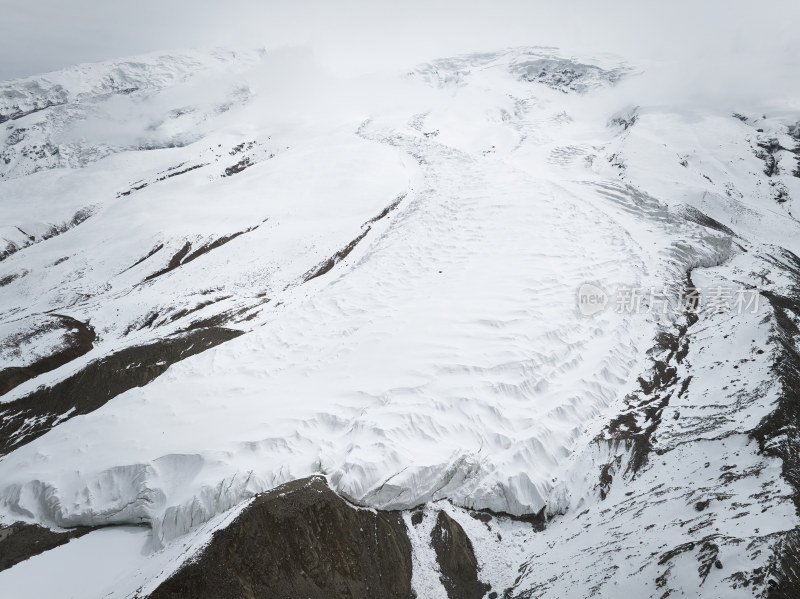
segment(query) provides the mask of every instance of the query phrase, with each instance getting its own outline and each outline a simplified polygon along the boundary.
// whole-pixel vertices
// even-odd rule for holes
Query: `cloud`
[[[710,102],[733,94],[754,102],[797,96],[794,73],[798,72],[800,5],[796,0],[774,0],[767,6],[744,0],[720,0],[657,2],[646,0],[575,0],[560,3],[552,0],[438,1],[407,0],[401,3],[361,0],[345,0],[335,3],[318,0],[290,2],[236,0],[211,6],[187,0],[146,0],[109,2],[101,0],[38,0],[4,0],[3,18],[0,24],[0,80],[61,68],[81,62],[96,61],[173,48],[225,46],[257,46],[269,49],[303,45],[313,50],[319,62],[336,74],[350,74],[386,68],[400,69],[437,56],[521,45],[556,45],[570,52],[619,54],[635,62],[644,62],[664,77],[655,88],[659,93],[679,92]]]

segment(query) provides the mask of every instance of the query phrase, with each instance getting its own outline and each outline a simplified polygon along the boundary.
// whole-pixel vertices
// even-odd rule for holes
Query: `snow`
[[[98,530],[25,561],[10,569],[0,572],[0,596],[15,599],[37,599],[43,597],[61,597],[65,599],[87,599],[107,596],[131,570],[145,559],[149,532],[146,528],[124,526]]]
[[[437,512],[425,510],[422,515],[422,521],[414,525],[411,518],[411,513],[405,512],[404,519],[412,547],[412,587],[416,592],[418,596],[428,599],[448,599],[447,591],[441,581],[441,576],[435,551],[430,542],[432,531],[435,525]]]
[[[589,322],[576,313],[572,297],[582,281],[597,278],[637,281],[653,259],[627,240],[627,226],[599,208],[596,188],[505,165],[503,161],[476,153],[475,141],[483,139],[482,121],[474,117],[474,130],[454,127],[468,118],[456,114],[455,121],[433,121],[445,140],[426,137],[394,116],[365,122],[348,143],[336,132],[314,142],[313,150],[297,147],[230,180],[165,185],[159,195],[143,190],[109,206],[71,238],[107,248],[85,276],[115,287],[123,256],[132,264],[142,233],[130,226],[155,202],[166,215],[138,224],[180,238],[217,226],[231,232],[267,219],[256,232],[216,252],[216,269],[227,269],[234,256],[263,256],[259,261],[270,270],[270,289],[277,291],[276,278],[290,285],[260,327],[241,339],[178,364],[153,384],[121,395],[95,413],[73,419],[4,461],[5,500],[12,508],[61,525],[142,519],[171,534],[186,532],[184,522],[167,526],[169,513],[194,522],[196,500],[222,485],[227,494],[199,511],[200,521],[259,490],[321,470],[344,497],[375,507],[398,509],[445,497],[467,506],[519,514],[541,510],[563,457],[568,456],[585,423],[607,405],[627,379],[649,330],[614,314]],[[360,232],[351,223],[364,223],[400,192],[408,196],[332,273],[301,286],[294,284],[306,255],[329,256]],[[188,489],[172,494],[156,481],[154,463],[182,455],[200,465]],[[486,85],[458,100],[474,114],[484,114],[497,103],[496,79],[504,77],[493,70]],[[174,289],[209,283],[200,262],[165,277],[161,285]],[[47,511],[25,504],[32,467],[51,499]],[[255,269],[246,257],[235,276],[213,270],[218,289],[229,290]],[[155,284],[124,291],[124,313],[130,318],[134,296],[156,296]],[[108,336],[113,299],[92,314],[93,325]],[[218,200],[222,187],[235,202],[225,204],[224,220],[220,223]],[[146,263],[121,275],[134,281]],[[561,111],[561,106],[545,105],[543,117]],[[252,482],[243,486],[223,484],[242,477]],[[155,302],[138,300],[143,315]],[[512,90],[524,85],[505,73]],[[391,176],[393,164],[409,174]],[[314,176],[297,178],[297,173],[310,168]]]
[[[682,523],[697,497],[682,481],[715,488],[721,467],[747,464],[778,481],[768,495],[769,516],[721,520],[721,537],[756,539],[760,547],[773,547],[769,537],[798,524],[777,460],[763,456],[747,434],[770,410],[777,391],[768,385],[768,354],[757,354],[738,371],[740,400],[723,409],[716,394],[746,346],[771,343],[763,315],[711,315],[691,328],[691,392],[668,405],[655,450],[673,453],[660,466],[659,457],[629,487],[613,486],[606,500],[620,509],[611,515],[598,505],[598,467],[618,458],[622,473],[629,457],[621,446],[594,442],[647,368],[655,334],[675,325],[676,314],[630,314],[608,309],[588,319],[576,308],[576,292],[588,282],[611,293],[622,287],[681,289],[689,269],[698,287],[754,281],[771,242],[800,251],[792,201],[776,202],[776,180],[796,199],[790,152],[779,151],[780,179],[768,181],[757,144],[773,134],[790,146],[783,119],[744,122],[730,115],[615,106],[608,90],[632,70],[625,63],[561,58],[551,50],[516,50],[433,62],[404,75],[337,81],[313,72],[299,83],[260,55],[175,55],[93,66],[6,84],[24,109],[43,88],[59,91],[74,111],[56,107],[11,121],[11,128],[37,120],[36,133],[67,151],[80,139],[80,161],[11,162],[0,178],[1,234],[17,249],[0,263],[0,277],[16,276],[2,288],[0,334],[29,331],[39,314],[58,309],[92,325],[100,337],[89,354],[18,386],[1,399],[6,403],[76,372],[96,357],[182,331],[195,319],[222,314],[249,314],[228,324],[247,334],[175,364],[150,384],[124,392],[95,411],[68,420],[0,459],[0,521],[29,520],[54,526],[146,524],[153,559],[142,556],[142,532],[100,530],[1,574],[20,582],[63,556],[88,556],[108,543],[111,578],[149,563],[129,580],[153,582],[181,545],[206,534],[257,493],[313,473],[324,473],[335,491],[359,505],[392,510],[440,504],[472,534],[483,573],[496,590],[527,582],[560,578],[548,587],[556,596],[610,582],[638,596],[655,596],[659,566],[652,558],[687,540]],[[427,508],[414,540],[414,586],[426,597],[444,596],[426,542],[433,520]],[[466,509],[486,509],[518,516],[543,510],[552,518],[545,533],[529,534],[530,525],[500,518],[488,526],[466,515]],[[727,509],[758,491],[756,474],[722,484]],[[187,243],[194,249],[242,233],[190,262],[154,278]],[[689,205],[740,233],[739,239],[688,220]],[[130,96],[113,95],[101,72],[144,87]],[[48,239],[44,233],[85,208],[92,216]],[[605,542],[630,556],[610,575]],[[732,542],[718,542],[722,563],[745,559]],[[351,251],[320,277],[309,276],[357,239]],[[706,588],[729,588],[712,568]],[[675,578],[697,567],[670,561]],[[113,579],[96,578],[91,593],[112,587]],[[658,527],[635,547],[633,540],[643,526]],[[42,356],[56,342],[32,338]],[[669,579],[678,588],[694,589],[694,582]],[[113,140],[95,139],[111,123]],[[611,540],[585,530],[615,530]],[[634,125],[608,124],[615,113]],[[708,447],[700,463],[695,443]]]

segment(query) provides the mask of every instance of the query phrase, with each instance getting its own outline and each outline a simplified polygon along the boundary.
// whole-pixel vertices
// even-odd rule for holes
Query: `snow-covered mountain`
[[[469,597],[796,597],[800,592],[799,346],[800,328],[800,114],[733,113],[680,106],[630,106],[617,89],[647,69],[615,59],[565,56],[553,48],[517,48],[432,61],[403,74],[386,73],[343,80],[325,74],[299,52],[184,52],[93,64],[0,85],[0,597],[126,597],[315,596],[454,598]]]

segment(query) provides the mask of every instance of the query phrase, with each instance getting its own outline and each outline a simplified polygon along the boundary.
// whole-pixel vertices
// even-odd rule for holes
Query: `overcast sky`
[[[208,8],[195,0],[0,0],[0,80],[40,73],[83,62],[123,57],[145,52],[189,47],[236,46],[266,47],[307,46],[326,64],[344,72],[376,69],[382,66],[407,67],[423,60],[447,54],[520,45],[554,45],[573,50],[603,51],[621,54],[633,60],[654,59],[679,64],[694,71],[693,77],[710,87],[731,86],[743,79],[785,95],[794,93],[800,71],[800,0],[772,0],[768,5],[746,0],[562,0],[430,1],[408,0],[392,3],[375,0],[352,0],[339,2],[299,0],[289,2],[234,0]]]

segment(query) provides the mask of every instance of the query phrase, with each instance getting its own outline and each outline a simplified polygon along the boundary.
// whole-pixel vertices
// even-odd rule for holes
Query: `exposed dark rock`
[[[772,177],[773,175],[777,174],[778,170],[777,161],[773,155],[770,154],[763,157],[765,164],[764,172],[768,177]]]
[[[406,194],[402,194],[386,207],[377,216],[370,219],[364,223],[364,228],[360,235],[355,238],[351,242],[328,259],[310,270],[304,275],[303,282],[307,282],[313,279],[323,275],[330,271],[335,265],[345,259],[352,251],[360,241],[364,239],[371,229],[370,225],[375,223],[385,217],[391,212],[396,209],[406,196]]]
[[[771,257],[774,264],[793,278],[793,284],[785,295],[768,292],[761,292],[773,309],[775,321],[775,332],[773,340],[779,348],[773,363],[773,372],[782,385],[776,409],[760,422],[758,427],[750,433],[758,441],[761,451],[768,455],[782,459],[782,475],[794,490],[793,498],[796,509],[800,511],[800,352],[800,330],[795,323],[800,315],[800,258],[788,250],[780,249]],[[800,526],[786,534],[778,549],[767,596],[771,599],[784,599],[800,597]]]
[[[492,510],[488,508],[475,509],[471,514],[473,518],[483,521],[491,521],[492,518],[503,518],[518,522],[524,522],[530,524],[534,532],[542,532],[546,527],[547,519],[545,515],[545,506],[539,512],[517,515],[506,512]]]
[[[163,268],[145,277],[144,281],[148,281],[173,270],[180,266],[184,257],[188,254],[191,249],[191,242],[186,242],[170,259],[167,265]]]
[[[410,542],[400,513],[357,509],[330,490],[323,477],[315,476],[291,482],[258,496],[230,525],[214,534],[212,540],[192,561],[181,568],[150,595],[151,599],[191,598],[196,599],[258,598],[271,599],[328,599],[351,598],[411,599],[414,595],[411,586],[412,567]]]
[[[761,141],[757,144],[760,149],[754,151],[756,157],[764,161],[765,166],[763,171],[769,178],[779,174],[779,168],[778,161],[774,154],[780,151],[791,151],[781,145],[777,139],[772,138],[765,141]]]
[[[768,599],[796,599],[800,594],[800,528],[795,528],[785,537],[777,558],[777,562],[769,584],[767,595]]]
[[[17,386],[39,375],[57,368],[90,351],[96,338],[95,331],[88,323],[84,323],[66,315],[52,314],[54,322],[48,326],[50,330],[61,328],[66,329],[64,340],[65,345],[53,353],[40,359],[29,365],[20,367],[11,367],[0,370],[0,396],[4,395]],[[40,327],[33,331],[25,331],[28,336],[34,335],[42,330]],[[12,341],[18,343],[22,340]]]
[[[638,115],[633,111],[626,114],[618,115],[611,118],[607,123],[609,127],[620,127],[624,131],[634,126],[638,119]]]
[[[491,587],[478,579],[478,565],[471,542],[461,526],[444,511],[440,511],[435,525],[431,532],[431,542],[436,554],[441,574],[440,579],[448,594],[449,599],[481,599]]]
[[[595,66],[583,64],[574,61],[549,58],[536,58],[531,60],[521,61],[513,66],[513,70],[517,72],[522,80],[529,82],[537,82],[564,93],[571,91],[582,93],[588,90],[592,85],[600,82],[612,84],[616,83],[623,74],[622,70],[605,70]]]
[[[249,157],[245,156],[240,161],[235,164],[231,166],[226,168],[223,176],[228,177],[241,172],[250,166],[254,164],[252,160]]]
[[[38,242],[46,240],[59,235],[81,224],[95,213],[96,208],[90,206],[82,208],[75,212],[70,220],[59,224],[50,226],[49,229],[38,238],[28,234],[18,227],[17,228],[20,232],[27,236],[27,241],[21,244],[13,243],[8,243],[3,250],[0,250],[0,262],[18,251]]]
[[[794,139],[800,143],[800,121],[794,124],[787,127],[787,133]]]
[[[701,211],[691,206],[687,206],[681,208],[682,214],[686,219],[699,225],[725,233],[732,236],[737,236],[731,229],[707,215]]]
[[[175,177],[192,171],[208,165],[206,164],[197,164],[178,171],[169,172],[169,173],[156,179],[157,182],[163,181],[169,178]]]
[[[26,129],[24,128],[13,129],[9,135],[6,141],[7,146],[16,145],[25,138]]]
[[[359,236],[354,239],[347,245],[321,264],[311,269],[304,275],[303,282],[307,282],[311,280],[327,273],[338,263],[348,256],[356,246],[370,231],[370,227],[366,227]]]
[[[134,191],[138,191],[145,188],[149,185],[146,181],[137,185],[136,184],[126,191],[118,193],[117,198],[131,195]]]
[[[608,463],[601,466],[600,473],[600,494],[601,500],[605,500],[610,489],[613,479],[613,474],[619,467],[621,463],[621,456],[617,456],[615,459]]]
[[[16,111],[5,114],[0,113],[0,124],[9,121],[17,120],[26,116],[45,110],[54,106],[58,106],[63,104],[66,102],[54,102],[48,100],[39,105],[38,102],[34,102],[33,108],[25,110],[23,109],[17,109]]]
[[[241,235],[248,233],[258,228],[266,219],[262,223],[238,232],[220,237],[209,243],[204,244],[192,251],[192,246],[191,242],[186,242],[179,251],[175,253],[165,267],[145,277],[144,281],[148,281],[167,273],[196,259],[204,254],[222,246]],[[148,255],[144,259],[139,261],[140,262],[150,256]]]
[[[27,271],[23,271],[15,273],[11,273],[11,274],[0,277],[0,288],[8,285],[19,278],[27,274]]]
[[[667,551],[662,554],[658,562],[659,565],[663,565],[677,556],[687,551],[693,551],[695,547],[695,542],[688,542],[677,546],[672,549]]]
[[[229,152],[229,155],[234,156],[245,151],[248,151],[252,149],[256,146],[256,141],[250,141],[248,142],[242,142],[233,147]]]
[[[52,226],[46,233],[42,235],[42,240],[46,240],[61,234],[81,224],[94,214],[97,208],[91,207],[85,207],[75,212],[70,220],[67,222],[57,226]]]
[[[190,308],[181,309],[169,316],[169,321],[173,322],[188,315],[198,311],[204,308],[229,298],[233,296],[227,295],[201,302]]]
[[[50,387],[42,387],[19,399],[0,405],[0,456],[5,454],[45,433],[56,424],[78,415],[89,413],[99,408],[114,397],[134,387],[145,385],[163,373],[172,364],[244,333],[238,330],[217,327],[197,329],[184,334],[168,337],[149,344],[129,347],[89,363],[80,371]]]
[[[689,342],[688,329],[699,319],[688,300],[683,319],[676,327],[674,331],[664,331],[658,335],[654,346],[648,353],[656,356],[649,371],[638,379],[641,391],[631,393],[624,399],[629,409],[621,413],[610,422],[603,433],[598,438],[598,442],[605,440],[613,440],[624,443],[631,455],[625,473],[635,476],[648,461],[653,447],[653,437],[661,422],[663,412],[678,387],[679,379],[676,364],[680,364],[688,353]],[[601,469],[600,490],[604,499],[611,480],[612,463]],[[687,271],[686,292],[687,300],[695,289],[690,273]],[[680,386],[679,395],[685,393],[690,380],[688,376]]]
[[[159,243],[151,250],[144,256],[138,260],[133,264],[120,272],[125,272],[137,266],[145,261],[159,251],[164,247],[164,243]]]
[[[5,570],[25,560],[66,543],[75,538],[82,536],[96,529],[92,527],[80,527],[64,532],[54,532],[47,528],[38,525],[21,522],[16,522],[7,527],[0,527],[0,571]]]
[[[401,194],[392,202],[388,205],[376,216],[368,220],[365,224],[371,224],[376,222],[384,218],[398,207],[407,194]]]
[[[475,511],[470,512],[471,517],[480,521],[484,523],[487,523],[491,521],[493,517],[490,513]]]
[[[141,190],[152,184],[164,181],[171,178],[188,173],[194,170],[202,168],[208,165],[208,163],[204,163],[198,164],[179,170],[185,163],[181,163],[181,164],[161,172],[159,177],[156,178],[149,182],[140,180],[135,183],[126,191],[117,193],[118,198],[126,196],[130,196],[133,192]]]
[[[259,225],[254,226],[238,232],[220,237],[209,243],[203,245],[191,252],[181,263],[181,265],[189,263],[202,255],[225,244],[239,236],[257,229]]]
[[[721,563],[717,558],[719,551],[718,545],[707,538],[701,545],[698,557],[699,564],[698,573],[703,581],[705,581],[712,567],[719,563],[718,569],[722,567]]]

